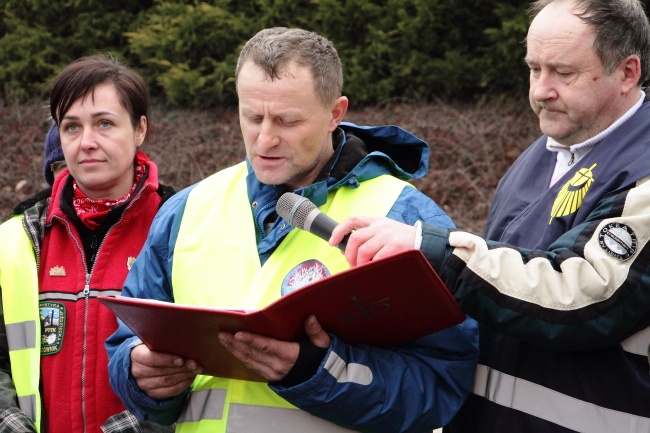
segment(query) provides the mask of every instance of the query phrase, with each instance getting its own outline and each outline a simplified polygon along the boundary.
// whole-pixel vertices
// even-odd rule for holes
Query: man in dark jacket
[[[594,433],[650,431],[650,378],[647,359],[650,331],[650,103],[641,86],[650,76],[650,27],[641,3],[636,0],[544,0],[533,3],[533,19],[528,33],[526,60],[530,68],[530,104],[538,115],[543,135],[520,156],[499,184],[489,213],[485,236],[423,224],[421,248],[465,310],[480,322],[481,355],[472,393],[457,416],[445,429],[450,432],[561,432],[578,431]],[[331,240],[334,244],[352,229],[356,229],[347,244],[346,257],[355,264],[404,248],[417,230],[391,221],[352,218],[336,228]],[[372,237],[373,250],[360,249],[362,239]]]

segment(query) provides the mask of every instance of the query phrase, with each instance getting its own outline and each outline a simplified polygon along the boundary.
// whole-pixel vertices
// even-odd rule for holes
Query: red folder
[[[153,351],[175,354],[198,362],[204,369],[204,374],[248,380],[266,381],[233,356],[218,342],[217,335],[219,331],[235,332],[243,330],[285,341],[296,341],[305,337],[304,321],[309,314],[315,314],[324,329],[350,344],[361,344],[387,348],[403,344],[462,322],[466,317],[448,290],[420,251],[410,250],[362,265],[322,279],[289,293],[261,310],[255,311],[227,310],[210,307],[193,306],[143,299],[120,297],[99,297],[100,301],[118,317]]]

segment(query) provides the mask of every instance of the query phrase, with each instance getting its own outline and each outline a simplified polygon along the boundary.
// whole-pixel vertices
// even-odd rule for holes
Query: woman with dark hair
[[[98,302],[97,296],[118,296],[128,271],[144,243],[151,222],[159,207],[175,191],[158,183],[157,167],[140,149],[148,129],[148,93],[144,81],[138,74],[110,56],[96,55],[82,58],[70,64],[55,78],[50,96],[51,115],[58,128],[66,168],[54,180],[51,195],[39,201],[29,200],[15,209],[13,217],[0,226],[0,278],[2,318],[0,322],[0,431],[95,432],[140,432],[140,424],[124,407],[109,385],[104,341],[118,326],[111,312]]]

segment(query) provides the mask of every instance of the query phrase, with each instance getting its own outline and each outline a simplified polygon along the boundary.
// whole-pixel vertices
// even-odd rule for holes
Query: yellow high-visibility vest
[[[2,298],[4,318],[8,342],[12,376],[20,409],[33,421],[37,431],[41,430],[41,400],[39,391],[40,369],[41,325],[39,307],[37,266],[33,247],[22,225],[22,216],[16,216],[0,225],[0,286],[2,290]]]
[[[299,265],[310,260],[318,260],[331,275],[350,268],[341,251],[311,233],[298,229],[292,230],[262,267],[258,256],[255,227],[251,207],[258,205],[249,203],[246,185],[247,168],[244,162],[214,174],[195,187],[188,197],[174,250],[172,281],[175,303],[253,310],[261,308],[278,299],[286,276]],[[296,408],[271,390],[266,383],[204,376],[198,376],[192,386],[192,392],[178,421],[176,432],[252,432],[256,431],[311,432],[309,433],[349,431]],[[351,215],[386,216],[404,188],[412,185],[391,176],[385,175],[361,183],[356,189],[344,187],[329,193],[327,203],[318,209],[339,222]],[[292,228],[287,224],[283,229],[288,231]]]

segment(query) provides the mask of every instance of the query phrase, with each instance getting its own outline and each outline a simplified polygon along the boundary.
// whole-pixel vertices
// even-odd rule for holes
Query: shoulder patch
[[[301,263],[293,268],[285,277],[281,286],[281,291],[282,297],[292,291],[331,275],[325,264],[317,260],[313,259]]]
[[[65,328],[66,314],[66,307],[61,303],[46,301],[39,302],[41,325],[41,355],[53,355],[61,350]]]
[[[601,229],[598,236],[599,244],[604,251],[611,256],[623,261],[627,260],[634,255],[637,249],[637,237],[634,231],[627,225],[619,223],[609,223]]]

